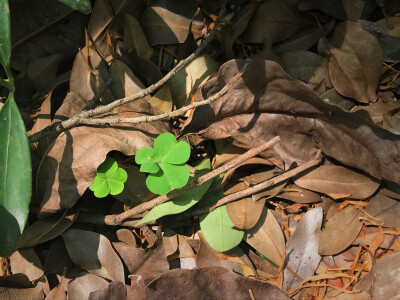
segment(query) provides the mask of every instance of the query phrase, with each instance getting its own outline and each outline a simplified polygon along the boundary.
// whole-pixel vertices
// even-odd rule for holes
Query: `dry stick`
[[[280,137],[277,136],[264,144],[256,148],[254,148],[237,157],[230,162],[190,182],[185,186],[183,188],[172,191],[166,195],[162,195],[157,197],[150,201],[146,202],[131,209],[118,215],[108,215],[104,217],[104,223],[108,225],[113,225],[113,226],[122,224],[124,220],[132,217],[138,214],[151,209],[156,206],[169,200],[190,190],[195,187],[199,186],[208,181],[216,177],[230,169],[255,156],[276,144],[280,141]]]
[[[76,126],[80,125],[83,120],[111,112],[115,108],[146,96],[152,93],[161,87],[176,74],[179,70],[190,62],[202,52],[212,40],[222,18],[225,12],[225,5],[223,5],[214,27],[207,38],[206,38],[193,53],[185,59],[180,61],[175,67],[160,80],[154,84],[133,95],[119,99],[107,105],[98,107],[94,109],[83,111],[69,119],[61,122],[57,122],[28,137],[30,143],[34,143],[39,141],[39,139],[52,133],[56,132],[60,133]]]
[[[238,200],[256,193],[261,191],[267,188],[287,180],[292,177],[299,174],[308,169],[319,164],[321,160],[321,151],[319,150],[314,158],[307,162],[295,168],[275,177],[271,179],[258,184],[254,186],[235,193],[233,193],[221,199],[214,204],[203,207],[200,207],[195,210],[191,212],[185,213],[179,216],[178,220],[198,215],[205,213],[210,212],[221,206],[234,201]]]
[[[198,102],[194,102],[188,105],[176,110],[171,112],[153,116],[143,116],[131,118],[108,118],[82,119],[80,122],[81,125],[101,125],[115,123],[125,123],[136,124],[140,123],[151,122],[168,119],[184,115],[188,111],[194,108],[212,103],[213,102],[218,99],[226,93],[238,79],[240,77],[245,73],[249,64],[248,60],[245,65],[239,72],[239,73],[229,80],[229,82],[218,92],[212,96],[204,100]]]

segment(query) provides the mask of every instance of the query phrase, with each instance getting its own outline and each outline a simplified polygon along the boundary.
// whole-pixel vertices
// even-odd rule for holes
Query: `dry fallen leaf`
[[[358,219],[364,214],[362,212],[353,206],[347,206],[343,211],[338,212],[329,219],[323,228],[319,242],[318,253],[321,255],[334,255],[346,249],[354,240],[357,236],[361,229],[363,224],[364,223]]]
[[[296,276],[286,268],[283,275],[284,284],[283,285],[284,290],[288,290],[298,286],[301,282],[300,278],[304,279],[312,275],[317,268],[319,263],[320,263],[321,257],[318,253],[318,246],[320,238],[323,215],[323,211],[321,207],[310,209],[305,215],[303,215],[298,224],[294,233],[289,238],[287,243],[286,258],[286,265],[298,276]]]
[[[361,199],[365,199],[372,195],[378,188],[380,183],[362,174],[340,166],[332,165],[322,165],[300,177],[293,181],[299,186],[314,191],[326,194],[326,195],[333,194],[345,194],[346,198]]]

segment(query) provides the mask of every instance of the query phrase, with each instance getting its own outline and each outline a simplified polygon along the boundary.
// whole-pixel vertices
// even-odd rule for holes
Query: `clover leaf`
[[[127,179],[127,172],[123,169],[118,167],[117,163],[114,159],[107,157],[105,161],[98,167],[97,171],[96,176],[93,182],[89,187],[90,190],[92,190],[97,198],[101,198],[105,197],[109,194],[116,195],[122,192],[124,188],[124,184]]]
[[[183,187],[189,181],[189,170],[185,163],[186,163],[190,156],[190,148],[189,144],[183,141],[178,142],[173,134],[169,133],[163,133],[156,138],[154,142],[154,148],[150,147],[144,147],[138,150],[135,157],[135,162],[141,165],[140,171],[150,173],[146,180],[146,184],[151,192],[161,195],[166,194],[173,189],[177,189]]]

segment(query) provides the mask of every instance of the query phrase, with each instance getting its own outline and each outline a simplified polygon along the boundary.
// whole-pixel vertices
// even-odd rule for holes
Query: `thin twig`
[[[240,72],[232,78],[229,81],[221,90],[210,97],[202,101],[192,103],[188,105],[176,110],[171,112],[153,116],[143,116],[132,118],[109,118],[81,119],[79,122],[80,125],[100,125],[116,123],[126,123],[135,124],[147,122],[151,122],[168,119],[184,115],[188,111],[192,109],[197,107],[206,105],[211,103],[218,99],[222,96],[227,93],[227,92],[237,80],[239,78],[246,72],[249,62],[247,62]]]
[[[110,112],[115,108],[144,97],[154,92],[160,88],[178,72],[182,68],[199,55],[207,46],[212,40],[222,18],[225,13],[225,5],[223,5],[217,20],[216,19],[215,25],[209,36],[205,39],[193,53],[185,59],[180,61],[175,67],[160,80],[156,83],[148,87],[133,95],[116,100],[110,104],[81,112],[69,119],[64,121],[54,123],[40,131],[28,137],[30,143],[34,143],[39,141],[39,139],[52,133],[56,132],[60,133],[79,125],[82,120],[95,117]]]
[[[120,225],[124,220],[132,217],[138,214],[151,209],[156,206],[169,200],[188,191],[197,186],[199,186],[208,181],[216,177],[230,169],[257,155],[262,152],[276,144],[280,141],[280,137],[275,137],[266,143],[256,148],[250,150],[239,156],[230,162],[192,181],[181,189],[174,190],[166,195],[162,195],[157,197],[150,201],[146,202],[131,209],[118,215],[109,215],[104,217],[105,224],[110,225]]]
[[[195,216],[215,210],[216,208],[231,202],[238,200],[256,193],[289,179],[319,164],[321,160],[321,151],[319,150],[315,157],[309,161],[295,168],[273,178],[238,192],[229,195],[221,199],[214,204],[202,207],[200,207],[193,211],[185,213],[180,215],[178,219],[179,220],[190,217]]]

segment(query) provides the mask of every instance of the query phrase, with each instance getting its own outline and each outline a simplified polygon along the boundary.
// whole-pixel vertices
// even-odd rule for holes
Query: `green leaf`
[[[31,196],[32,179],[30,153],[26,130],[12,93],[10,93],[6,102],[0,112],[0,257],[7,257],[11,255],[20,236],[26,224]]]
[[[177,142],[175,136],[170,133],[165,133],[158,136],[154,142],[154,147],[156,154],[156,159],[163,162],[173,164],[183,164],[189,159],[190,155],[190,148],[189,144],[183,141]]]
[[[146,184],[150,191],[156,194],[166,194],[173,189],[181,188],[186,184],[189,178],[189,170],[185,163],[190,158],[190,148],[189,144],[183,141],[177,142],[175,136],[170,133],[163,133],[156,138],[154,142],[154,149],[150,147],[145,147],[138,150],[135,156],[135,162],[141,164],[140,171],[151,173],[146,180]]]
[[[171,215],[178,214],[185,211],[194,205],[200,200],[211,185],[212,181],[206,182],[200,186],[194,188],[174,198],[167,202],[161,204],[155,207],[140,221],[135,226],[141,225],[148,222],[153,221],[167,215]],[[195,179],[201,176],[210,171],[211,166],[209,159],[203,159],[195,168],[202,171],[195,174],[191,174],[190,178]]]
[[[62,3],[63,3],[72,8],[77,10],[82,13],[87,14],[88,14],[91,12],[92,8],[90,0],[57,0]]]
[[[10,80],[11,73],[10,69],[11,47],[11,42],[10,19],[10,14],[9,9],[8,0],[0,0],[0,63],[4,68]]]
[[[105,197],[109,194],[116,195],[122,192],[124,188],[124,184],[127,179],[127,174],[125,170],[121,168],[119,168],[117,163],[114,159],[107,157],[105,161],[99,166],[97,171],[96,176],[93,182],[89,187],[90,190],[92,190],[97,198],[101,198]]]
[[[154,159],[155,149],[151,147],[143,147],[137,151],[135,157],[135,161],[137,164],[141,164],[155,161]]]
[[[213,249],[217,251],[222,252],[230,250],[239,244],[243,238],[245,232],[233,229],[234,225],[230,219],[225,205],[217,208],[212,212],[200,215],[199,220],[201,229],[204,236],[207,242]]]

